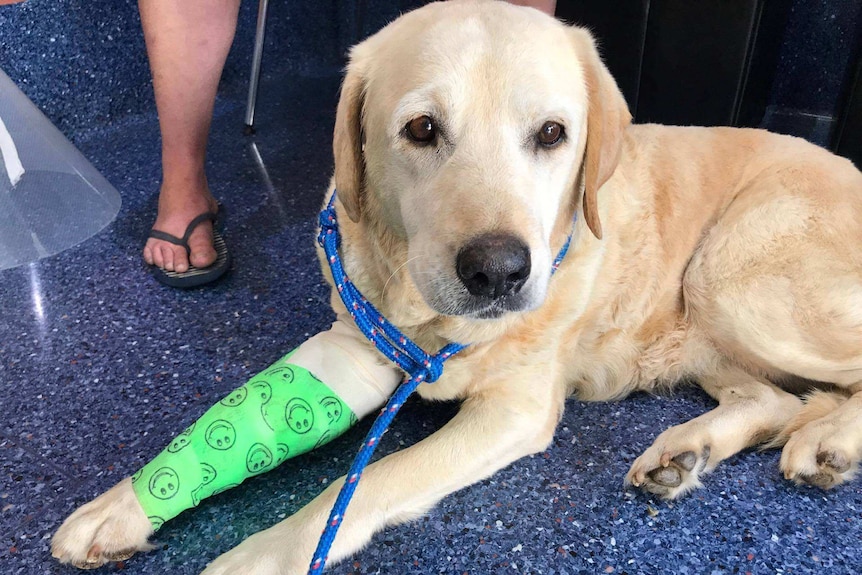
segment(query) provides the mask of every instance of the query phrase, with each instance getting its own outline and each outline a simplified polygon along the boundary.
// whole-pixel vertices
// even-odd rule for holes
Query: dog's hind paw
[[[137,552],[150,550],[154,547],[147,542],[153,531],[151,523],[135,496],[130,478],[127,478],[91,502],[82,506],[66,519],[54,536],[51,543],[51,554],[62,563],[69,563],[81,569],[93,569],[111,561],[119,561],[127,559]]]
[[[779,467],[786,478],[800,484],[807,484],[826,489],[836,486],[852,478],[859,467],[859,460],[850,456],[852,444],[848,446],[840,429],[836,431],[829,425],[809,424],[792,434],[783,449]]]
[[[663,434],[639,457],[634,461],[625,479],[626,483],[667,499],[675,499],[700,486],[699,476],[706,468],[710,454],[710,446],[704,445],[672,442],[662,438],[674,428]]]

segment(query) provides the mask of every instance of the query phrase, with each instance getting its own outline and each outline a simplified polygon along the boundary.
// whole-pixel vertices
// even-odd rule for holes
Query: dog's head
[[[602,238],[597,199],[598,190],[612,174],[618,161],[624,129],[631,119],[622,96],[598,55],[591,36],[583,29],[569,27],[539,12],[501,2],[446,2],[432,4],[403,16],[353,49],[337,111],[334,141],[336,188],[346,212],[353,221],[371,217],[394,237],[408,243],[406,267],[427,304],[438,313],[485,319],[538,307],[545,298],[553,259],[571,227],[572,218],[578,209],[595,237]]]

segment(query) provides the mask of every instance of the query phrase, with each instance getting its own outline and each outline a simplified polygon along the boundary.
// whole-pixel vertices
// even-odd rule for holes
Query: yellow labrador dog
[[[780,466],[787,479],[829,488],[851,478],[862,455],[862,175],[852,164],[804,141],[759,130],[631,125],[629,112],[588,31],[567,26],[536,11],[492,0],[431,4],[402,17],[353,49],[337,112],[334,146],[345,267],[358,287],[387,316],[428,351],[455,340],[472,346],[447,363],[442,379],[419,389],[424,398],[464,400],[459,414],[433,435],[368,467],[330,555],[333,562],[361,548],[377,530],[419,516],[447,494],[486,477],[523,456],[543,450],[551,440],[568,395],[593,400],[618,399],[635,390],[665,388],[684,378],[696,380],[719,404],[713,411],[665,431],[632,465],[625,481],[671,499],[699,486],[703,474],[742,449],[767,442],[784,446]],[[341,482],[337,482],[295,515],[248,540],[210,565],[205,575],[304,573]],[[54,553],[63,561],[79,561],[87,555],[146,548],[150,528],[126,480],[68,520],[54,540]],[[553,278],[552,260],[571,232],[573,245]],[[823,389],[801,398],[787,391]]]

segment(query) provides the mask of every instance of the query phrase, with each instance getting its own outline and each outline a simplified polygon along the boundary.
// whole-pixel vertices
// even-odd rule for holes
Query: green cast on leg
[[[205,498],[238,485],[246,478],[271,470],[288,458],[307,452],[337,437],[356,423],[357,418],[344,401],[305,368],[288,363],[292,352],[209,409],[201,418],[177,436],[168,447],[132,477],[134,491],[155,530],[183,511],[197,505]]]

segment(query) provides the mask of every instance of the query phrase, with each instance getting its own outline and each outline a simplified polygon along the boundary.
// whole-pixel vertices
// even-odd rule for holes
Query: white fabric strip
[[[20,160],[14,141],[0,117],[0,154],[2,154],[6,172],[12,186],[15,186],[24,174],[25,170]]]
[[[376,411],[383,405],[401,381],[402,374],[375,349],[369,346],[363,335],[352,323],[340,319],[335,322],[330,330],[317,334],[298,347],[288,362],[305,368],[318,378],[346,403],[358,418]]]

